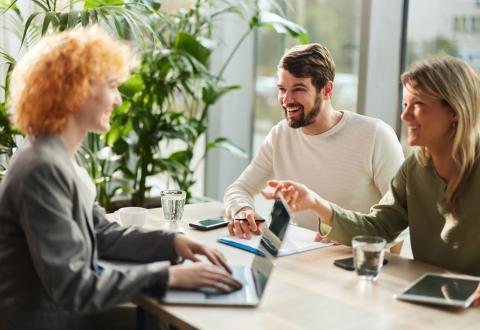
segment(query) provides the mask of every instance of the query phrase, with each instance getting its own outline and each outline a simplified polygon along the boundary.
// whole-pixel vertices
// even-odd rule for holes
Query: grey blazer
[[[99,311],[133,299],[144,290],[153,289],[160,294],[164,291],[168,280],[168,266],[177,258],[174,247],[174,234],[158,231],[150,231],[125,227],[106,221],[103,209],[88,204],[83,185],[79,180],[65,147],[56,135],[31,138],[16,152],[0,185],[0,318],[4,318],[9,328],[48,329],[74,329],[80,327],[83,314]],[[97,271],[97,258],[116,259],[147,263],[133,267],[126,274],[111,270]]]

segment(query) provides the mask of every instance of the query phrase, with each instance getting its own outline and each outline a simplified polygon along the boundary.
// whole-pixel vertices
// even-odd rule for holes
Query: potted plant
[[[82,162],[89,170],[97,185],[97,198],[101,205],[109,209],[116,194],[120,191],[135,205],[143,205],[151,187],[147,179],[160,173],[167,175],[179,189],[186,190],[190,199],[192,186],[195,182],[193,175],[198,162],[194,163],[194,150],[201,142],[207,127],[207,115],[210,108],[223,94],[240,87],[225,85],[222,79],[223,72],[240,45],[247,36],[259,27],[271,27],[280,32],[287,32],[305,42],[307,33],[301,27],[273,13],[263,12],[254,6],[250,15],[244,9],[243,3],[235,7],[227,1],[213,3],[207,0],[197,0],[192,7],[169,14],[162,12],[158,2],[150,0],[135,1],[111,0],[85,0],[81,9],[71,9],[73,4],[78,4],[82,1],[70,0],[68,10],[58,10],[55,0],[35,0],[41,10],[30,15],[25,22],[21,39],[23,46],[30,44],[29,37],[36,30],[42,35],[52,30],[61,30],[81,24],[103,22],[120,36],[126,38],[134,37],[141,45],[140,64],[131,77],[121,88],[124,102],[112,115],[111,130],[103,135],[90,134],[80,154]],[[239,40],[219,72],[213,74],[209,68],[210,56],[218,43],[211,39],[214,21],[220,16],[233,13],[238,14],[249,21],[249,28]],[[245,152],[223,137],[205,143],[200,161],[211,148],[225,148],[240,156],[245,156]],[[166,150],[165,145],[177,145],[172,149]],[[15,8],[15,0],[8,9]]]
[[[62,1],[52,0],[32,0],[37,6],[38,11],[33,12],[25,19],[23,13],[17,5],[18,0],[0,0],[0,15],[7,16],[9,23],[9,29],[17,35],[21,43],[20,50],[34,44],[41,36],[53,31],[62,31],[75,26],[101,23],[114,32],[120,37],[138,40],[137,44],[146,45],[145,40],[155,35],[150,26],[144,19],[144,15],[150,15],[156,12],[160,6],[158,1],[144,0],[129,1],[117,0],[87,0],[83,1],[75,0]],[[0,181],[7,168],[9,160],[17,146],[17,142],[22,138],[20,133],[11,126],[6,107],[9,89],[9,75],[15,64],[15,58],[4,50],[0,49],[0,66],[5,67],[5,80],[0,86],[3,90],[4,97],[0,101]],[[88,149],[84,148],[84,159],[94,155]]]
[[[148,184],[148,178],[159,173],[166,173],[176,187],[187,191],[187,199],[191,198],[191,188],[195,183],[194,172],[200,162],[194,160],[194,150],[206,132],[208,111],[222,95],[241,87],[237,86],[224,85],[222,76],[231,59],[245,38],[256,29],[263,26],[273,27],[306,41],[305,29],[272,13],[262,12],[255,6],[253,14],[248,17],[239,7],[228,5],[224,7],[212,6],[209,1],[197,1],[190,9],[164,16],[154,25],[160,44],[154,49],[144,53],[139,67],[121,89],[124,99],[124,105],[116,110],[112,117],[112,130],[105,135],[105,140],[111,149],[113,157],[117,157],[118,166],[111,167],[122,173],[121,178],[128,178],[124,185],[113,181],[113,173],[107,181],[113,189],[122,190],[130,194],[134,205],[143,205],[147,194],[151,188]],[[249,20],[249,28],[239,40],[217,75],[208,68],[210,57],[217,42],[211,39],[213,23],[220,15],[236,13]],[[222,137],[204,144],[200,160],[204,159],[208,151],[214,148],[224,148],[241,157],[246,157],[244,151],[226,138]],[[171,142],[175,142],[179,146],[172,151],[160,148]]]

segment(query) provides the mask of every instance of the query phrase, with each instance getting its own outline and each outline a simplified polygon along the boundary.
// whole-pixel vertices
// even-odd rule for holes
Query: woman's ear
[[[452,119],[456,124],[458,121],[458,113],[452,109],[451,108],[452,115]]]
[[[456,111],[455,113],[455,111],[451,109],[452,119],[451,127],[454,128],[456,128],[458,124],[458,115]]]

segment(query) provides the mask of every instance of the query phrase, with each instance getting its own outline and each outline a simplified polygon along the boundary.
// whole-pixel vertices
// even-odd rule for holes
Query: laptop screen
[[[260,298],[263,292],[274,265],[273,263],[277,256],[280,249],[290,221],[291,215],[284,203],[281,199],[276,199],[271,212],[271,221],[269,227],[266,228],[261,238],[259,249],[263,252],[264,256],[256,255],[254,258],[252,264],[252,273],[258,297]]]

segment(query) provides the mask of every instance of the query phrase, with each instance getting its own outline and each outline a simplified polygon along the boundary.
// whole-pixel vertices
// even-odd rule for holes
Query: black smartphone
[[[224,217],[217,217],[219,218],[214,218],[201,220],[195,223],[190,223],[189,226],[196,229],[204,231],[206,231],[222,227],[227,226],[229,222],[228,220],[223,218]]]
[[[335,260],[334,263],[335,266],[351,271],[355,270],[353,257],[348,257],[350,258],[339,259]],[[387,259],[384,259],[383,261],[383,265],[385,265],[388,263]]]

